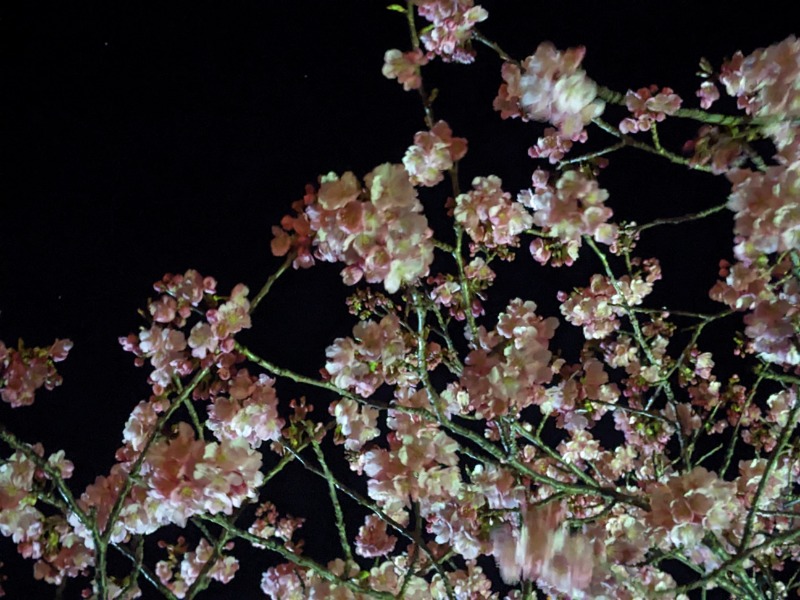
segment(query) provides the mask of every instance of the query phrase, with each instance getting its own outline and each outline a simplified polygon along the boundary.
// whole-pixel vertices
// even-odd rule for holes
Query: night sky
[[[137,314],[163,274],[193,268],[217,278],[222,294],[241,281],[256,291],[281,262],[270,254],[271,228],[321,172],[351,170],[360,177],[382,162],[399,162],[414,133],[424,128],[419,97],[380,75],[385,49],[410,47],[404,18],[379,0],[197,2],[11,2],[0,8],[0,92],[3,154],[0,163],[0,338],[7,344],[48,345],[57,336],[75,341],[69,359],[59,365],[65,384],[54,392],[40,392],[35,406],[13,410],[0,405],[0,420],[28,442],[42,441],[48,453],[62,448],[75,463],[74,492],[109,470],[129,411],[149,394],[145,370],[135,368],[116,340],[144,324]],[[559,48],[586,45],[585,70],[598,82],[620,92],[654,83],[675,88],[687,107],[696,107],[697,63],[703,55],[715,66],[739,48],[747,53],[793,34],[792,21],[778,11],[753,11],[731,19],[729,2],[671,2],[669,8],[637,2],[542,2],[484,1],[490,17],[479,29],[519,60],[532,53],[541,41],[550,40]],[[481,46],[474,66],[435,64],[424,71],[427,87],[441,89],[434,112],[470,143],[460,169],[462,188],[476,175],[498,174],[512,193],[529,186],[535,163],[526,154],[544,125],[502,120],[490,105],[500,83],[500,58]],[[350,290],[341,284],[337,267],[326,264],[284,276],[254,317],[254,328],[240,338],[274,362],[312,376],[324,365],[324,348],[336,337],[349,335],[353,322],[343,303]],[[729,188],[727,181],[628,151],[615,154],[599,183],[610,191],[616,219],[637,220],[692,212],[721,203]],[[714,310],[706,291],[714,284],[719,258],[731,258],[732,218],[727,212],[699,226],[654,230],[640,243],[638,255],[660,257],[665,275],[651,301],[687,309]],[[536,300],[543,315],[558,315],[555,292],[588,282],[594,263],[559,269],[539,268],[524,250],[515,264],[497,269],[505,278],[486,307],[494,315],[513,295]],[[337,548],[316,500],[326,492],[318,482],[284,479],[267,495],[285,512],[311,516],[305,528],[307,554],[324,561]],[[0,547],[9,598],[52,597],[50,586],[27,588],[31,564],[18,561],[10,543],[2,539]],[[255,598],[261,571],[271,564],[267,555],[246,565],[231,585],[208,593],[217,599],[247,589]],[[421,195],[435,230],[440,229],[447,188],[440,186]],[[677,150],[696,128],[666,123],[661,138]],[[323,409],[331,398],[279,382],[277,388],[281,399],[305,393]],[[593,129],[590,149],[611,143],[609,137]],[[565,345],[579,337],[563,323]],[[626,115],[618,110],[605,116],[614,123]],[[79,587],[70,587],[65,597],[77,597]]]

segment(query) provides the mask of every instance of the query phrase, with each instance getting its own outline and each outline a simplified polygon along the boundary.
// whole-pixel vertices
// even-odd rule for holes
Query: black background
[[[47,345],[56,337],[73,339],[75,348],[59,369],[66,381],[56,392],[38,394],[35,406],[14,410],[0,405],[0,419],[26,441],[42,441],[48,453],[63,448],[75,463],[75,492],[109,470],[129,411],[149,394],[145,375],[120,348],[116,338],[138,329],[138,314],[161,274],[195,268],[218,279],[223,294],[240,280],[256,290],[281,262],[269,254],[270,229],[321,172],[353,170],[360,177],[382,162],[399,162],[414,133],[424,128],[419,97],[380,75],[385,49],[409,49],[404,16],[385,10],[385,2],[360,0],[261,2],[6,2],[0,10],[2,161],[0,165],[0,338],[12,347],[20,336],[29,345]],[[729,3],[519,2],[494,0],[483,3],[490,17],[479,29],[520,60],[547,39],[560,48],[582,44],[588,49],[584,65],[591,78],[619,92],[655,83],[673,87],[688,107],[696,107],[697,63],[705,55],[717,67],[725,56],[778,42],[792,32],[790,20],[779,11],[753,8],[739,14]],[[434,111],[471,144],[461,167],[462,188],[476,175],[498,174],[512,193],[528,186],[535,164],[525,153],[544,126],[501,120],[490,106],[499,84],[500,59],[481,46],[474,66],[435,64],[425,70],[426,86],[441,88]],[[311,271],[289,272],[259,310],[244,340],[278,363],[312,376],[324,363],[324,348],[335,337],[349,334],[352,322],[343,303],[347,293],[333,265],[319,265]],[[727,194],[727,181],[627,151],[616,154],[600,180],[619,219],[673,216],[719,204]],[[725,213],[701,225],[653,231],[640,245],[639,254],[661,258],[666,281],[658,285],[653,302],[700,310],[714,307],[707,297],[720,258],[730,258],[732,217]],[[514,295],[537,300],[544,315],[558,315],[555,291],[586,283],[594,265],[542,270],[523,252],[516,263],[497,270],[506,277],[487,307],[496,313]],[[285,512],[309,516],[307,552],[324,561],[335,554],[324,486],[286,478],[267,495]],[[49,586],[28,587],[30,564],[19,561],[5,539],[0,546],[9,598],[53,597]],[[219,598],[243,589],[256,598],[259,574],[272,560],[265,557],[248,561],[234,583],[209,594]],[[421,195],[436,231],[446,236],[437,217],[448,191],[442,186]],[[695,127],[675,122],[672,135],[662,127],[662,137],[677,150]],[[286,400],[301,392],[294,388],[279,382],[279,397]],[[591,148],[614,141],[593,129]],[[579,339],[564,323],[562,343]],[[618,111],[606,115],[614,124],[625,115]],[[316,404],[324,409],[330,399],[317,395]],[[79,587],[72,586],[64,597],[78,597]]]

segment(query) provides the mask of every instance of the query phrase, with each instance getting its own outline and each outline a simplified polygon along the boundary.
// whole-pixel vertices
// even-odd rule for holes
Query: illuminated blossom
[[[33,404],[35,391],[43,386],[49,391],[62,384],[62,379],[55,369],[54,363],[65,360],[74,344],[68,339],[62,340],[57,339],[49,348],[26,348],[20,340],[19,349],[9,348],[0,340],[0,398],[14,408]]]
[[[344,437],[344,445],[347,450],[354,451],[358,450],[368,441],[377,437],[380,433],[377,424],[378,410],[372,407],[364,405],[363,406],[352,400],[344,398],[330,405],[329,412],[335,416],[337,424],[337,433]]]
[[[266,440],[279,440],[285,421],[277,414],[277,399],[274,387],[275,380],[263,374],[257,378],[250,375],[247,369],[241,369],[229,382],[229,397],[216,396],[208,408],[209,418],[206,424],[219,440],[227,439],[231,441],[239,439],[246,440],[251,447],[256,449]]]
[[[419,37],[431,55],[438,55],[446,62],[472,63],[474,59],[474,52],[471,48],[470,41],[472,34],[472,30],[476,23],[484,21],[488,16],[488,12],[479,5],[473,6],[473,0],[415,0],[420,15],[432,23],[430,29],[426,28]]]
[[[365,188],[359,191],[353,173],[345,173],[341,178],[332,172],[321,179],[320,198],[305,206],[305,214],[311,231],[315,232],[313,242],[316,257],[327,262],[343,262],[347,265],[341,274],[346,284],[352,285],[363,279],[371,283],[382,282],[390,293],[428,273],[429,266],[433,259],[432,232],[428,226],[416,193],[403,166],[386,163],[377,167],[364,178]]]
[[[216,338],[220,340],[231,337],[240,331],[251,327],[250,310],[250,304],[247,298],[249,290],[244,284],[238,284],[232,290],[229,300],[220,305],[218,309],[207,310],[206,316]]]
[[[491,419],[508,414],[516,414],[541,396],[541,385],[549,382],[552,377],[551,365],[552,353],[548,347],[559,321],[552,317],[545,319],[535,313],[536,303],[514,298],[505,311],[499,315],[496,331],[486,335],[481,342],[481,347],[473,349],[465,359],[465,368],[460,380],[460,386],[468,395],[468,409],[474,411],[480,418]]]
[[[194,551],[185,551],[183,538],[180,538],[179,548],[173,546],[175,555],[169,560],[159,561],[156,565],[155,571],[161,582],[178,598],[184,598],[188,590],[197,579],[201,572],[206,572],[206,576],[224,584],[230,582],[239,568],[238,560],[232,556],[219,556],[210,568],[206,569],[205,565],[211,560],[214,554],[214,548],[205,538],[201,538]],[[177,555],[181,553],[183,551],[179,566],[179,571],[174,573],[177,561]],[[233,546],[233,542],[226,544],[225,549],[230,550]]]
[[[358,323],[353,329],[354,338],[338,338],[326,351],[327,360],[325,369],[337,386],[344,389],[351,389],[363,397],[369,397],[383,383],[394,383],[398,381],[416,382],[416,376],[406,363],[406,355],[410,350],[406,348],[397,316],[390,313],[379,322],[367,321]]]
[[[607,277],[597,274],[592,276],[589,287],[577,289],[571,293],[559,292],[558,297],[561,303],[560,310],[567,320],[574,325],[583,327],[584,333],[587,339],[597,339],[604,338],[619,328],[620,323],[619,318],[625,315],[626,307],[640,305],[653,288],[653,283],[661,278],[660,266],[654,258],[643,262],[643,272],[632,278],[626,275],[617,280],[618,291]]]
[[[156,518],[164,523],[175,523],[182,527],[193,514],[222,512],[229,514],[244,501],[255,497],[255,491],[264,479],[260,472],[261,456],[243,440],[229,441],[225,439],[218,443],[207,443],[197,440],[190,425],[181,422],[177,424],[175,437],[154,443],[151,447],[143,464],[142,471],[148,490],[148,495],[157,501]]]
[[[696,96],[700,98],[700,103],[702,108],[708,110],[712,105],[712,104],[718,100],[720,96],[718,88],[713,82],[705,81],[696,92]]]
[[[403,85],[404,90],[409,91],[414,89],[418,89],[421,85],[420,67],[428,63],[428,57],[419,49],[404,53],[396,49],[391,49],[386,51],[384,58],[384,65],[381,70],[384,76],[390,79],[397,79],[399,83]]]
[[[480,245],[490,248],[519,245],[518,236],[532,225],[533,219],[520,203],[512,201],[510,194],[501,189],[502,182],[496,175],[487,177],[477,177],[472,181],[473,190],[458,196],[455,200],[454,217],[472,239],[476,248]]]
[[[739,260],[753,260],[760,254],[769,254],[797,250],[800,246],[800,159],[789,163],[768,167],[764,172],[755,172],[748,169],[741,169],[730,172],[728,176],[733,185],[727,206],[735,213],[735,231],[737,244],[734,249],[736,256]]]
[[[800,342],[797,337],[795,324],[800,318],[800,309],[797,304],[800,290],[796,279],[792,278],[784,281],[782,285],[772,286],[773,269],[779,278],[789,264],[777,265],[771,268],[760,261],[747,261],[729,265],[723,262],[720,273],[726,280],[716,282],[709,294],[711,298],[724,303],[737,311],[748,311],[744,318],[746,326],[744,333],[750,338],[749,349],[757,353],[763,359],[769,362],[788,365],[800,364]]]
[[[542,228],[544,234],[555,237],[563,244],[575,244],[580,247],[582,236],[587,235],[594,237],[599,243],[612,244],[616,239],[618,232],[617,226],[608,222],[614,212],[604,204],[609,195],[607,191],[599,187],[597,181],[586,177],[577,170],[565,172],[552,187],[541,175],[543,171],[535,171],[533,179],[534,188],[520,193],[518,197],[519,202],[533,210],[533,224]]]
[[[650,528],[659,535],[664,535],[673,546],[691,548],[699,544],[708,531],[720,536],[736,524],[739,517],[738,505],[735,500],[735,484],[721,480],[713,473],[700,466],[683,475],[673,475],[664,483],[657,483],[650,492],[651,509],[647,516],[647,522]]]
[[[560,136],[555,128],[546,128],[542,137],[538,138],[537,143],[529,149],[528,153],[531,158],[547,158],[550,164],[556,164],[569,152],[573,144],[572,140]]]
[[[494,104],[495,109],[500,111],[503,118],[520,116],[524,119],[550,123],[557,127],[560,136],[572,141],[583,141],[587,138],[583,127],[604,111],[604,102],[597,98],[597,86],[580,67],[586,50],[582,47],[570,49],[562,53],[546,41],[538,46],[535,54],[522,61],[522,67],[506,62],[502,68],[502,76],[505,82],[501,86]]]
[[[414,138],[414,144],[407,151],[402,160],[412,185],[434,186],[443,180],[443,172],[449,169],[467,153],[467,139],[452,137],[452,131],[445,121],[438,121],[429,132],[418,132]]]
[[[738,106],[755,117],[778,117],[782,120],[789,121],[800,117],[800,41],[793,34],[781,42],[763,49],[758,49],[746,57],[739,51],[722,66],[719,79],[725,86],[728,93],[738,99]],[[784,128],[777,124],[766,127],[767,133],[771,135],[779,148],[783,148],[794,140],[793,128]]]
[[[386,555],[393,550],[397,541],[396,537],[387,534],[387,523],[372,513],[365,518],[365,524],[360,528],[356,541],[356,553],[361,556],[369,558]]]

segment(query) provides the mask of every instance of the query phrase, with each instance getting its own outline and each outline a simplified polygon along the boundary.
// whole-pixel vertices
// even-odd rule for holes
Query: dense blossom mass
[[[585,141],[586,135],[585,126],[594,118],[602,114],[604,109],[604,102],[597,98],[597,86],[580,66],[586,51],[581,47],[562,52],[549,43],[541,43],[533,55],[528,57],[519,65],[508,62],[504,63],[502,70],[503,83],[493,104],[503,118],[520,118],[550,123],[558,128],[558,137],[573,141]]]
[[[156,281],[139,330],[118,340],[146,372],[150,389],[126,419],[113,466],[81,490],[73,487],[74,466],[64,453],[26,442],[0,423],[0,530],[33,565],[33,577],[60,587],[77,578],[82,598],[130,600],[151,589],[167,598],[193,598],[210,586],[231,583],[240,571],[241,547],[265,552],[259,589],[269,598],[519,600],[543,594],[556,599],[688,600],[695,593],[754,599],[787,597],[800,591],[800,446],[797,441],[800,329],[800,44],[794,36],[747,56],[739,52],[716,73],[703,62],[698,109],[687,110],[674,89],[654,85],[618,93],[600,87],[581,67],[585,49],[559,50],[547,42],[519,63],[476,30],[489,14],[470,0],[419,0],[394,8],[410,26],[411,49],[386,51],[382,73],[422,98],[425,120],[399,162],[379,164],[361,179],[351,171],[322,175],[272,231],[271,252],[285,261],[254,295],[244,283],[221,291],[216,280],[191,269]],[[533,169],[530,189],[512,190],[492,173],[461,181],[458,168],[468,143],[434,115],[436,93],[426,91],[422,73],[432,61],[471,63],[481,42],[502,56],[502,84],[493,105],[502,116],[548,124],[528,155],[555,166]],[[356,287],[347,305],[358,322],[328,344],[309,377],[258,354],[262,346],[284,341],[244,334],[258,324],[257,308],[289,265],[307,270],[318,261],[338,263],[344,284]],[[727,202],[644,224],[614,222],[613,197],[601,184],[601,168],[614,168],[607,156],[624,146],[644,150],[653,157],[719,175],[731,185]],[[684,284],[656,259],[637,251],[651,227],[681,225],[714,214],[729,217],[733,246],[719,250],[719,280],[707,282],[718,313],[662,306],[659,286]],[[73,342],[59,339],[47,347],[0,346],[0,395],[7,410],[30,406],[40,391],[62,383],[55,364],[67,358]],[[341,550],[311,551],[315,529],[281,505],[279,475],[302,488],[302,473],[319,479],[331,505],[324,515]],[[676,116],[698,121],[697,135],[676,153],[657,133]],[[608,146],[583,156],[566,158],[595,122],[612,139]],[[724,88],[743,112],[735,116],[707,113]],[[492,289],[514,267],[520,292]],[[544,268],[577,265],[557,281]],[[302,386],[307,396],[288,398],[290,386]],[[540,302],[527,296],[561,288]],[[738,329],[731,344],[717,332]],[[615,111],[611,126],[599,117]]]

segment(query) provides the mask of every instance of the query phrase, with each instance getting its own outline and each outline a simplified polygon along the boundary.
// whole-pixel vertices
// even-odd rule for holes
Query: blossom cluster
[[[44,492],[52,483],[52,477],[41,469],[29,453],[17,451],[0,463],[0,534],[12,539],[22,556],[35,561],[33,570],[34,578],[56,585],[60,584],[67,578],[72,578],[85,573],[94,565],[94,554],[63,516],[58,514],[47,516],[35,506],[38,494]],[[74,467],[65,457],[62,450],[47,457],[46,464],[63,480],[71,477]],[[44,458],[44,448],[39,444],[28,448],[33,455]]]
[[[427,282],[432,288],[429,293],[430,297],[438,305],[447,309],[448,313],[456,319],[462,321],[466,319],[467,303],[464,292],[464,287],[467,287],[471,305],[469,310],[475,318],[485,313],[481,302],[486,299],[485,292],[492,284],[496,276],[495,272],[491,269],[482,257],[476,255],[470,262],[464,265],[464,286],[459,278],[451,274],[438,274],[428,278]]]
[[[383,383],[412,385],[418,381],[418,375],[411,362],[411,354],[416,352],[414,346],[406,343],[399,319],[394,313],[389,313],[378,322],[372,321],[360,321],[353,329],[353,338],[338,338],[326,350],[327,361],[325,367],[326,373],[337,387],[353,391],[363,397],[370,397]],[[436,352],[438,348],[432,345],[429,351]]]
[[[55,369],[54,363],[62,361],[66,358],[73,345],[71,341],[67,339],[62,340],[56,339],[52,345],[46,348],[26,348],[21,340],[17,349],[9,348],[0,340],[0,398],[14,408],[33,404],[35,391],[43,387],[50,390],[62,383],[62,379]]]
[[[544,395],[543,384],[549,383],[553,375],[549,342],[553,337],[559,321],[552,317],[545,319],[536,314],[536,303],[514,298],[499,317],[496,330],[488,332],[481,328],[479,338],[473,341],[476,347],[465,358],[465,368],[457,387],[451,386],[444,396],[465,412],[473,412],[480,418],[490,420],[506,415],[515,415]]]
[[[184,539],[181,535],[176,545],[159,544],[163,547],[168,547],[171,558],[157,562],[155,571],[160,581],[178,598],[184,598],[192,585],[197,580],[200,573],[208,562],[212,560],[214,552],[214,548],[205,538],[201,538],[194,551],[188,551]],[[239,568],[239,561],[234,556],[219,556],[208,571],[208,577],[224,584],[232,580]],[[225,550],[233,550],[233,542],[226,544]],[[176,567],[180,570],[174,572]]]
[[[598,274],[592,275],[589,287],[575,290],[569,294],[560,291],[558,297],[562,304],[560,309],[566,320],[576,326],[582,326],[586,339],[601,339],[618,329],[620,324],[619,318],[626,314],[628,307],[640,305],[653,288],[653,283],[662,277],[658,260],[650,259],[642,264],[643,271],[639,276],[632,278],[626,274],[613,283],[608,277]]]
[[[720,275],[726,279],[717,282],[710,290],[710,297],[729,306],[733,310],[747,312],[744,319],[746,325],[745,334],[751,339],[751,349],[768,362],[789,365],[800,365],[800,355],[796,324],[800,318],[798,311],[798,280],[784,277],[792,268],[790,259],[785,259],[772,266],[766,260],[738,262],[731,266],[726,260],[721,263]]]
[[[518,202],[533,210],[533,224],[542,228],[542,236],[533,240],[530,247],[531,254],[539,263],[546,264],[552,257],[557,265],[564,264],[571,265],[578,256],[582,236],[587,235],[604,244],[613,245],[617,238],[619,227],[608,222],[614,212],[603,203],[609,198],[608,192],[599,186],[596,180],[587,177],[577,170],[567,171],[553,185],[548,182],[549,174],[542,170],[536,170],[532,176],[533,189],[523,190],[518,196]]]
[[[168,274],[153,286],[161,294],[160,298],[148,301],[148,309],[153,321],[149,329],[143,329],[138,335],[132,334],[118,339],[124,350],[136,355],[135,365],[142,366],[147,362],[154,368],[148,377],[155,395],[160,395],[173,384],[175,378],[185,377],[201,366],[215,365],[225,378],[231,363],[231,353],[234,347],[234,337],[239,331],[252,327],[249,313],[248,288],[242,284],[235,286],[226,302],[219,303],[216,297],[216,281],[209,277],[203,278],[197,271],[189,269],[184,275]],[[204,316],[205,320],[198,320],[187,334],[185,330],[190,316],[195,313]],[[205,305],[205,311],[201,310],[201,304]]]
[[[452,131],[447,123],[443,121],[438,121],[429,132],[418,132],[414,138],[414,143],[407,151],[402,161],[412,184],[430,187],[435,185],[443,180],[443,172],[448,170],[467,153],[467,139],[452,137]]]
[[[701,467],[695,467],[690,473],[670,476],[665,482],[656,484],[650,489],[651,509],[646,517],[649,530],[657,536],[656,541],[663,541],[669,546],[693,549],[698,547],[708,532],[712,532],[721,538],[736,523],[741,519],[740,510],[735,498],[736,487],[734,483],[722,481],[714,474]]]
[[[474,54],[470,42],[474,25],[487,19],[488,15],[487,11],[479,5],[474,5],[473,0],[414,0],[419,15],[429,21],[431,25],[421,33],[420,38],[429,54],[433,56],[439,56],[444,62],[455,62],[467,64],[473,62]]]
[[[282,220],[282,229],[272,228],[277,239],[272,243],[273,254],[284,255],[294,246],[301,253],[308,243],[297,239],[305,236],[314,248],[314,258],[328,262],[342,262],[347,265],[342,272],[343,281],[351,286],[363,279],[370,283],[382,282],[388,292],[396,292],[402,285],[414,282],[419,277],[427,275],[433,256],[432,232],[429,228],[416,192],[403,165],[385,163],[377,167],[364,178],[364,188],[352,172],[346,172],[340,177],[334,173],[322,177],[316,197],[304,198],[304,214]],[[302,205],[294,207],[298,212]],[[307,236],[313,232],[313,239]]]
[[[151,396],[136,405],[125,424],[115,464],[78,494],[66,487],[74,467],[61,451],[46,457],[42,445],[26,445],[0,425],[0,437],[14,452],[0,459],[0,534],[12,538],[22,556],[35,560],[34,577],[57,585],[77,576],[95,576],[83,597],[138,598],[140,576],[170,597],[191,597],[212,580],[228,584],[240,569],[233,538],[282,557],[262,574],[261,589],[268,598],[372,598],[376,593],[407,598],[499,599],[478,560],[493,559],[512,600],[533,590],[559,598],[688,599],[687,591],[718,586],[738,597],[767,589],[775,597],[800,588],[788,574],[800,558],[798,538],[800,467],[796,437],[800,364],[800,137],[796,136],[800,44],[793,38],[724,64],[719,79],[759,123],[712,118],[691,144],[690,164],[725,173],[733,186],[727,205],[734,213],[735,263],[720,262],[720,278],[709,294],[730,309],[714,315],[643,306],[662,275],[659,262],[631,254],[638,234],[651,226],[697,219],[698,214],[624,227],[613,225],[609,197],[590,168],[602,154],[562,162],[573,143],[586,140],[585,127],[605,110],[598,93],[625,105],[632,116],[608,131],[628,144],[624,134],[650,130],[682,105],[672,88],[649,87],[619,95],[602,92],[581,68],[583,48],[562,52],[545,43],[521,64],[506,59],[495,107],[502,115],[550,124],[529,155],[558,164],[559,178],[537,168],[531,186],[513,198],[496,175],[473,178],[472,189],[460,194],[455,165],[465,155],[468,142],[432,116],[433,95],[423,94],[428,130],[418,132],[400,164],[381,163],[360,181],[353,172],[323,175],[273,231],[272,253],[303,269],[318,260],[343,263],[344,283],[380,284],[389,295],[364,285],[348,301],[359,323],[328,346],[318,381],[265,361],[235,341],[273,281],[251,303],[244,283],[219,296],[216,281],[193,270],[160,279],[145,312],[146,326],[119,341],[138,366],[150,365]],[[586,240],[604,266],[585,287],[557,293],[562,319],[582,329],[582,347],[557,348],[559,320],[525,298],[489,304],[488,289],[519,247],[522,235],[533,234],[530,252],[541,265],[572,265]],[[423,50],[386,52],[383,73],[409,89],[422,88],[421,66],[438,55],[445,61],[471,62],[474,28],[487,14],[470,0],[414,0],[419,15],[432,24],[420,32]],[[279,512],[264,482],[290,467],[307,469],[327,482],[344,557],[322,564],[305,554],[304,519]],[[61,383],[54,367],[73,345],[58,339],[50,348],[0,347],[0,397],[13,408],[30,404],[37,389]],[[720,354],[698,341],[705,326],[743,311],[745,343],[737,339],[736,354],[756,353],[760,363],[754,376],[719,375]],[[439,185],[449,170],[456,193],[448,202],[456,243],[435,241],[415,188]],[[149,568],[150,548],[133,544],[168,527],[185,528],[191,523],[201,531],[196,543],[158,541],[159,560]],[[303,398],[279,403],[277,379],[284,377],[331,396],[321,412]],[[106,574],[106,557],[114,548],[136,563],[125,581]],[[748,142],[770,136],[778,149],[772,164],[760,164]],[[329,442],[343,451],[350,479],[327,465]],[[675,557],[698,574],[680,585],[671,573]],[[345,521],[341,492],[360,505],[357,521]],[[436,247],[455,268],[431,272]],[[716,98],[711,80],[699,94],[704,109]],[[677,159],[654,139],[653,153]],[[349,487],[357,474],[366,493]]]
[[[659,90],[658,86],[653,85],[648,88],[641,88],[636,91],[629,90],[626,94],[625,99],[626,106],[633,115],[633,118],[627,117],[620,123],[619,128],[622,133],[635,133],[641,131],[649,131],[653,123],[662,121],[669,115],[673,115],[680,107],[683,100],[670,88],[663,88]]]
[[[795,138],[795,128],[788,123],[800,115],[800,41],[793,35],[781,42],[763,49],[758,49],[746,57],[740,51],[722,66],[719,78],[728,93],[738,99],[738,106],[749,114],[763,118],[772,118],[773,122],[767,121],[765,130],[781,149],[791,143]]]
[[[603,101],[597,98],[597,84],[587,76],[585,71],[579,67],[586,51],[583,47],[569,49],[565,53],[558,50],[551,44],[546,42],[539,45],[535,53],[524,60],[520,66],[509,62],[504,63],[502,70],[503,83],[493,104],[503,118],[515,117],[549,123],[558,128],[558,135],[573,142],[586,140],[587,135],[583,126],[602,114],[605,106]]]
[[[473,254],[479,246],[489,249],[519,245],[518,236],[529,228],[534,220],[521,203],[512,200],[510,193],[502,191],[502,182],[498,177],[491,175],[487,177],[476,177],[472,182],[473,189],[456,197],[452,213],[457,223],[462,226],[473,242]]]
[[[800,152],[785,152],[780,155],[783,164],[768,167],[763,172],[746,169],[736,169],[727,174],[732,184],[732,188],[727,207],[735,213],[735,233],[737,237],[734,253],[737,259],[750,262],[758,256],[800,250]]]

